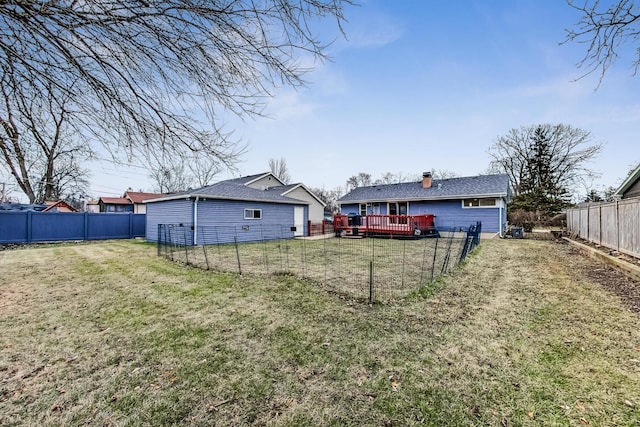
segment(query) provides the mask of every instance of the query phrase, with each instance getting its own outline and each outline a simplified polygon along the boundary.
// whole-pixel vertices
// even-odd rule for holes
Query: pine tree
[[[520,194],[514,198],[511,205],[511,209],[522,209],[526,211],[538,212],[543,215],[551,215],[559,212],[568,205],[568,191],[558,184],[558,180],[552,167],[553,157],[546,129],[539,125],[533,133],[528,148],[527,158],[523,178],[520,184]]]

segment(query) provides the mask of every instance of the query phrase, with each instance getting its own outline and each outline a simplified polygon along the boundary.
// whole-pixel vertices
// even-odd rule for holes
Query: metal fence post
[[[188,251],[187,239],[186,228],[185,226],[182,227],[183,229],[184,244],[185,250],[185,262],[187,265],[189,264]]]
[[[437,236],[435,245],[433,258],[431,272],[431,277],[430,281],[434,281],[435,266],[437,255],[438,244],[440,239],[440,237],[438,237]]]
[[[374,297],[373,276],[373,261],[370,261],[369,270],[369,302],[371,305],[374,301]]]
[[[451,248],[452,245],[455,232],[451,232],[448,240],[447,245],[446,251],[442,266],[441,273],[441,274],[445,274],[448,266],[450,256]]]
[[[237,240],[237,236],[234,236],[234,240],[236,253],[237,258],[238,270],[239,274],[242,274],[240,257],[239,252],[238,244]]]
[[[204,234],[204,230],[202,226],[198,227],[201,231],[201,242],[203,250],[204,258],[205,256],[206,269],[209,270],[210,268],[207,251],[206,247],[207,245]]]

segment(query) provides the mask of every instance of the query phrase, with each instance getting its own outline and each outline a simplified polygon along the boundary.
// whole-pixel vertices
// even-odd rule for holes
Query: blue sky
[[[629,169],[640,161],[640,151],[636,138],[640,125],[640,76],[633,77],[633,46],[627,46],[627,51],[608,72],[598,89],[598,74],[575,81],[583,72],[575,66],[585,53],[586,46],[573,43],[561,45],[566,33],[579,19],[578,14],[561,0],[520,1],[509,0],[441,2],[437,1],[392,1],[368,0],[346,10],[348,40],[338,38],[328,50],[333,61],[316,65],[316,69],[306,77],[310,85],[301,89],[281,88],[264,111],[271,117],[241,120],[230,118],[227,127],[249,143],[249,150],[238,167],[242,176],[268,170],[268,158],[285,158],[294,182],[329,189],[344,185],[349,177],[365,171],[375,178],[386,172],[416,175],[432,169],[447,170],[464,177],[485,172],[489,164],[488,148],[511,129],[540,123],[563,123],[592,132],[594,142],[601,142],[605,148],[591,166],[602,175],[592,183],[596,189],[619,185]],[[151,190],[146,169],[93,163],[92,196],[121,194],[127,188]],[[335,27],[327,24],[323,36],[328,39],[336,37]]]

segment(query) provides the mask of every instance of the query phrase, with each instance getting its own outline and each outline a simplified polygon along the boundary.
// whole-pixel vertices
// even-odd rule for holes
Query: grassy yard
[[[169,259],[190,265],[222,272],[292,275],[323,285],[327,289],[350,298],[366,301],[370,298],[370,277],[372,281],[374,301],[390,302],[395,299],[403,298],[418,291],[422,285],[441,275],[454,269],[461,257],[462,250],[467,239],[450,236],[439,239],[391,239],[377,238],[355,239],[331,238],[316,240],[296,239],[268,240],[250,243],[185,246],[163,245],[158,252]]]
[[[393,304],[366,305],[347,300],[289,276],[262,277],[208,272],[157,258],[155,247],[135,240],[73,245],[55,245],[0,252],[0,425],[97,425],[101,426],[226,425],[433,425],[437,426],[484,425],[507,426],[532,425],[638,425],[640,418],[640,333],[637,314],[627,309],[624,300],[590,277],[609,277],[615,273],[585,274],[604,267],[576,253],[568,246],[546,241],[486,240],[462,268],[430,285],[418,296]]]

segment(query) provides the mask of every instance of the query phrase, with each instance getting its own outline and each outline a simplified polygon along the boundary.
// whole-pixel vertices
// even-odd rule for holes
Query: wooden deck
[[[357,236],[383,235],[426,236],[433,236],[437,237],[438,233],[434,223],[434,215],[430,214],[416,215],[379,215],[351,216],[339,214],[334,216],[334,228],[336,235]]]

